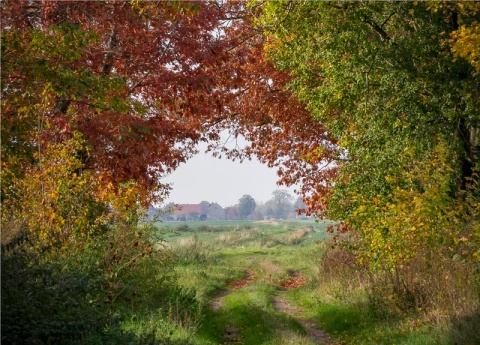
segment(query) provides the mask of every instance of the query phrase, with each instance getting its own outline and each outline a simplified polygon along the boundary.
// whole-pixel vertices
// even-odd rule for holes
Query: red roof
[[[185,215],[195,212],[199,214],[201,214],[201,205],[199,204],[177,204],[178,208],[175,209],[173,213],[174,214],[178,216],[179,215]]]

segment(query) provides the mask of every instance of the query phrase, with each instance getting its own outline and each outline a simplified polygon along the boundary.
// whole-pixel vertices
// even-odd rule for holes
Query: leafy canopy
[[[280,1],[262,3],[263,11],[257,22],[266,36],[265,51],[276,67],[293,77],[287,86],[304,102],[314,118],[337,140],[338,154],[333,162],[339,169],[335,179],[320,182],[330,187],[323,200],[330,218],[344,221],[364,239],[363,252],[370,263],[386,266],[394,265],[418,252],[414,249],[427,244],[462,241],[472,243],[467,255],[477,258],[478,228],[477,212],[478,208],[478,187],[476,170],[478,166],[478,133],[480,122],[479,81],[476,65],[477,51],[468,49],[468,42],[475,42],[477,4],[465,5],[446,3],[439,4],[424,2],[344,2]],[[457,246],[451,250],[463,251]]]

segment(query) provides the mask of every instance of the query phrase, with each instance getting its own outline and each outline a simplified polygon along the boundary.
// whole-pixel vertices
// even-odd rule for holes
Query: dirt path
[[[308,319],[299,317],[300,314],[304,312],[302,309],[292,305],[283,299],[275,298],[273,303],[277,311],[290,316],[300,324],[307,332],[312,340],[318,344],[325,345],[333,344],[331,337],[324,331],[318,328],[315,321]],[[289,274],[289,278],[281,282],[281,287],[286,290],[294,289],[302,286],[306,284],[307,280],[300,272],[293,270],[288,272]]]
[[[223,298],[231,293],[235,290],[243,287],[250,284],[253,280],[254,279],[254,275],[251,269],[247,268],[245,268],[245,275],[244,279],[236,281],[233,281],[228,284],[228,289],[216,295],[211,304],[211,308],[213,311],[217,311],[220,309],[222,302]]]
[[[218,294],[213,300],[211,304],[211,309],[214,311],[218,311],[221,307],[223,298],[231,293],[235,290],[243,287],[249,285],[253,281],[254,277],[253,271],[249,268],[245,268],[245,275],[243,280],[233,281],[228,284],[228,289]],[[241,343],[241,339],[240,330],[236,326],[232,325],[227,325],[225,331],[224,337],[225,341],[222,345],[232,345]]]
[[[275,298],[273,302],[276,310],[291,317],[303,327],[307,331],[308,335],[316,344],[323,345],[332,345],[334,344],[330,336],[324,331],[318,328],[317,323],[312,320],[300,317],[299,315],[305,311],[300,308],[292,305],[283,299],[279,298]],[[228,289],[218,294],[213,300],[211,304],[211,308],[214,312],[220,310],[222,304],[223,298],[231,293],[235,290],[251,284],[254,279],[254,275],[251,269],[245,267],[245,275],[244,279],[230,282],[228,285]],[[302,286],[306,284],[307,280],[301,273],[292,270],[288,272],[290,277],[280,282],[280,287],[284,290],[294,289]],[[239,329],[233,325],[227,325],[224,337],[226,345],[241,343],[241,338]]]
[[[309,319],[298,317],[304,311],[297,307],[290,304],[283,299],[275,298],[274,303],[275,308],[280,312],[290,316],[300,324],[307,332],[310,338],[316,343],[320,345],[333,345],[331,337],[323,330],[319,329],[315,321]]]
[[[280,284],[281,288],[285,290],[295,289],[304,285],[307,283],[307,279],[304,275],[297,271],[293,270],[289,270],[288,272],[289,276],[288,278],[281,281]]]

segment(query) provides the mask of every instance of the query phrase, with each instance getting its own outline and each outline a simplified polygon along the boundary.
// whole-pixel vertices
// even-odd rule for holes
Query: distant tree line
[[[241,197],[235,205],[223,207],[216,202],[203,201],[198,204],[180,204],[170,203],[159,209],[151,206],[147,212],[147,219],[159,218],[169,221],[194,221],[217,220],[254,220],[277,219],[292,219],[300,217],[305,217],[303,213],[306,208],[301,197],[295,199],[291,193],[283,189],[277,189],[272,194],[272,198],[264,203],[258,202],[250,195],[246,194]]]

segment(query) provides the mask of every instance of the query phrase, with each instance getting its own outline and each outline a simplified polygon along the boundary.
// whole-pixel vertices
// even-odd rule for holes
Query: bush
[[[176,289],[173,271],[173,257],[169,251],[155,245],[151,241],[156,229],[147,225],[140,227],[117,224],[102,236],[97,237],[82,250],[50,253],[36,251],[25,244],[12,249],[2,251],[2,340],[6,343],[73,343],[80,339],[89,339],[94,342],[104,343],[107,338],[124,339],[131,337],[128,333],[118,330],[125,314],[133,310],[139,315],[160,309],[168,317],[168,306],[175,299],[179,300],[179,293],[170,293]]]
[[[97,281],[83,272],[73,269],[67,270],[64,264],[59,261],[44,262],[36,256],[24,251],[2,251],[2,343],[12,344],[19,343],[68,343],[76,339],[81,339],[88,333],[101,331],[101,326],[107,322],[101,311],[102,307],[95,302],[101,294],[100,287]]]
[[[190,226],[189,228],[188,224],[180,224],[175,227],[175,231],[182,232],[184,232],[191,231]]]
[[[145,334],[121,329],[127,315],[142,318],[157,312],[169,319],[168,307],[179,294],[173,292],[176,286],[172,253],[159,245],[158,230],[150,224],[137,225],[143,213],[138,210],[139,202],[148,200],[155,191],[145,191],[133,180],[115,184],[104,182],[110,177],[108,172],[84,170],[77,153],[88,149],[78,134],[71,139],[58,144],[42,145],[41,164],[29,165],[21,176],[16,176],[2,199],[1,223],[2,227],[2,342],[12,344],[55,344],[88,343],[95,344],[140,343],[151,340]],[[171,321],[173,327],[182,327]],[[168,339],[169,335],[156,335]]]
[[[215,230],[210,226],[202,224],[203,225],[198,226],[198,231],[203,232],[211,232]]]
[[[325,248],[319,268],[319,280],[322,284],[322,289],[326,291],[332,297],[342,301],[348,300],[353,292],[359,289],[364,289],[367,284],[367,274],[366,269],[357,263],[355,255],[343,247],[332,243],[326,243]]]

